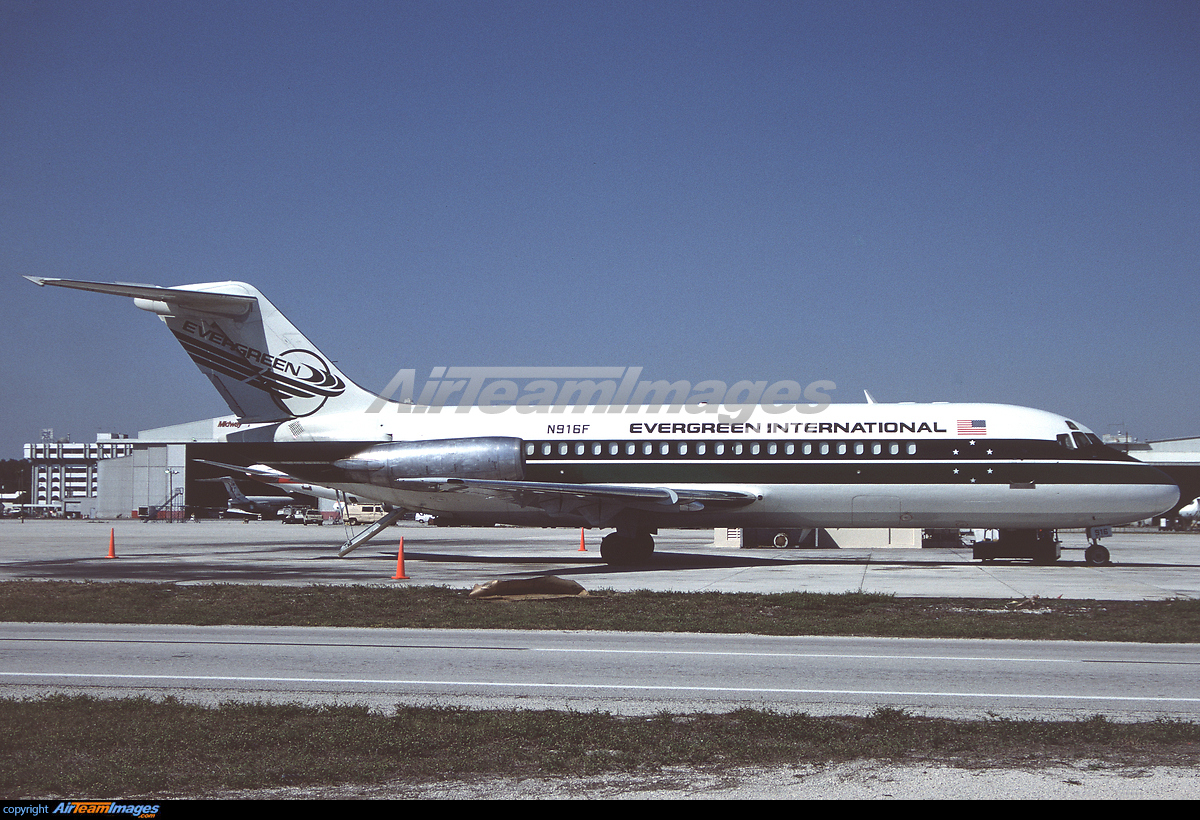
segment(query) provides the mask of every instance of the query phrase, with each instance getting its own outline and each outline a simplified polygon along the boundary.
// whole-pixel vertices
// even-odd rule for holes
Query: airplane
[[[1177,513],[1177,517],[1192,519],[1200,518],[1200,497],[1197,497],[1188,504],[1183,506]]]
[[[199,462],[241,473],[245,478],[267,485],[277,487],[288,493],[299,493],[317,498],[339,500],[343,499],[343,494],[331,488],[304,482],[294,477],[263,464],[245,466],[235,465],[203,459],[195,459]],[[349,500],[353,503],[357,501],[352,496]],[[294,499],[289,499],[288,503],[294,503]],[[273,499],[279,496],[263,497]],[[211,479],[200,479],[206,481]]]
[[[203,482],[222,482],[229,497],[227,507],[222,516],[228,515],[241,516],[248,520],[252,518],[261,519],[266,517],[279,515],[284,507],[296,504],[296,499],[290,496],[273,495],[269,496],[246,496],[232,477],[223,477],[208,479],[197,479]]]
[[[766,527],[771,528],[889,527],[998,529],[1021,541],[1054,529],[1097,528],[1153,517],[1178,503],[1179,487],[1163,472],[1104,445],[1092,431],[1063,415],[1002,404],[886,403],[675,407],[649,404],[577,406],[568,421],[549,407],[467,406],[444,412],[427,404],[390,401],[358,386],[351,381],[253,286],[235,281],[165,287],[26,276],[34,283],[130,297],[137,307],[158,315],[246,428],[229,433],[226,440],[244,442],[254,460],[302,480],[393,506],[389,515],[339,548],[342,556],[399,518],[406,509],[465,524],[505,524],[613,529],[601,542],[601,557],[611,565],[642,564],[651,558],[658,528]],[[1106,564],[1109,552],[1089,533],[1087,563]]]
[[[2,514],[6,516],[17,515],[22,511],[22,505],[19,500],[27,494],[23,491],[9,493],[0,493],[0,506],[2,506]]]

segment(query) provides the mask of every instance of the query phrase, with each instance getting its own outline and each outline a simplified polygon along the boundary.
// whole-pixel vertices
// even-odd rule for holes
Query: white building
[[[95,443],[75,443],[66,441],[24,444],[23,457],[31,462],[30,496],[28,506],[47,514],[61,515],[74,514],[89,515],[95,505],[100,483],[99,465],[102,460],[126,456],[132,452],[132,446],[126,434],[100,433]]]

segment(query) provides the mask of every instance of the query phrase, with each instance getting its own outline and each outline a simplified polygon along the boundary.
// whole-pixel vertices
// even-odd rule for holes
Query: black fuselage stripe
[[[527,461],[526,478],[532,481],[553,481],[575,483],[750,484],[944,484],[948,485],[981,484],[1136,484],[1159,485],[1168,483],[1158,470],[1143,464],[1079,462],[1066,463],[1012,462],[911,462],[848,461],[837,463],[822,462],[740,461],[716,462],[692,461]]]

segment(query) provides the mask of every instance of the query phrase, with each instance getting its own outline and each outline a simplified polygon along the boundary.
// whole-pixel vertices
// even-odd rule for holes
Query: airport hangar
[[[157,520],[181,520],[191,515],[202,517],[225,510],[229,498],[222,483],[203,480],[229,476],[231,471],[202,462],[207,460],[225,463],[253,463],[252,444],[226,441],[226,434],[247,429],[235,416],[230,415],[142,431],[134,438],[124,439],[126,455],[99,459],[97,488],[95,498],[71,500],[67,497],[64,513],[104,519],[147,517]],[[270,487],[239,480],[247,495],[271,495],[277,492]],[[313,507],[333,509],[333,502],[297,495],[297,500]]]
[[[136,517],[140,512],[162,520],[177,520],[192,514],[200,516],[225,509],[228,498],[221,483],[202,480],[227,476],[229,471],[201,462],[255,463],[254,444],[227,441],[227,434],[248,429],[233,414],[138,432],[137,438],[121,438],[121,448],[97,451],[95,485],[75,492],[67,489],[62,499],[62,513],[105,519]],[[1123,441],[1105,436],[1107,443],[1163,470],[1181,487],[1179,507],[1200,496],[1200,437],[1144,441]],[[46,472],[46,461],[53,459],[54,450],[46,450],[42,462],[36,456],[38,452],[26,444],[26,456],[33,454],[33,476]],[[333,510],[333,501],[300,498],[316,508]],[[272,490],[264,486],[254,486],[253,494],[270,494]],[[103,435],[106,444],[111,435]]]

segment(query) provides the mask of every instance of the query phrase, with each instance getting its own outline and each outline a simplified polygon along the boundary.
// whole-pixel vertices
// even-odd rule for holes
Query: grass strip
[[[866,717],[821,717],[743,709],[732,713],[622,717],[606,713],[401,707],[389,715],[358,706],[319,706],[228,703],[213,707],[142,698],[114,700],[58,695],[32,699],[0,699],[0,792],[9,800],[80,794],[90,797],[201,796],[223,790],[458,778],[473,775],[590,775],[608,772],[651,772],[668,766],[730,766],[824,764],[866,759],[947,764],[967,767],[1028,766],[1073,761],[1104,760],[1106,766],[1196,765],[1200,760],[1200,724],[1165,720],[1136,724],[1113,723],[1100,716],[1064,722],[1009,720],[964,721],[914,716],[902,710],[883,708]]]
[[[1044,599],[1017,603],[988,599],[920,599],[868,593],[819,594],[802,592],[773,594],[740,593],[596,592],[584,597],[546,600],[492,601],[467,598],[467,591],[436,587],[191,585],[121,582],[12,581],[0,583],[0,620],[34,622],[280,625],[309,626],[533,629],[702,632],[777,635],[855,635],[859,636],[1128,641],[1166,643],[1195,642],[1200,634],[1200,601],[1183,599],[1135,602]]]

